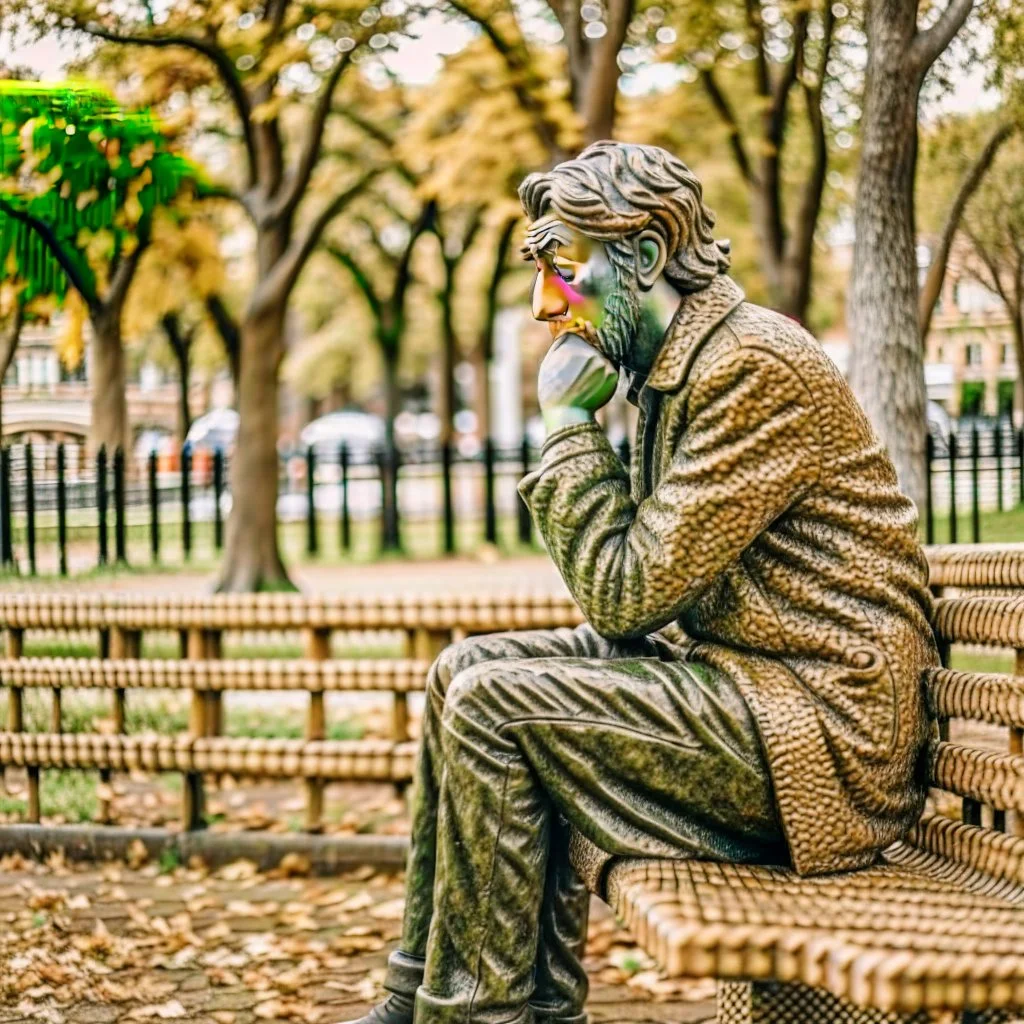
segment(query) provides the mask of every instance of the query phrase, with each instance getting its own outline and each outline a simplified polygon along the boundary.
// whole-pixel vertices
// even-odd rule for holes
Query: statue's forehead
[[[593,241],[567,225],[555,215],[548,215],[540,218],[528,225],[523,250],[524,258],[530,260],[545,255],[555,255],[574,262],[585,262],[589,259],[592,249]]]

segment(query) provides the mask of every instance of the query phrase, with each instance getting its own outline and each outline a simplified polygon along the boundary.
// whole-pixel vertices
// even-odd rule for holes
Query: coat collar
[[[684,295],[665,335],[661,348],[645,381],[636,381],[660,391],[674,391],[682,385],[701,344],[722,321],[744,301],[744,292],[728,275],[719,274],[709,285],[699,291]]]

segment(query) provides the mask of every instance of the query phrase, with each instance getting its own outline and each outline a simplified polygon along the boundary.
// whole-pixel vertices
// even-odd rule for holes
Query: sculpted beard
[[[618,366],[629,363],[628,355],[638,339],[643,321],[641,298],[631,248],[610,242],[606,247],[613,284],[604,305],[604,318],[597,330],[598,346],[604,355]]]

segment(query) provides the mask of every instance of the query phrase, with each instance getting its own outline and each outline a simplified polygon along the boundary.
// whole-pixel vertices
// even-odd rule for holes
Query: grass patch
[[[43,769],[40,778],[40,810],[43,817],[59,817],[70,823],[83,823],[95,820],[98,809],[97,791],[98,775],[95,771],[52,769]],[[24,796],[13,796],[9,794],[0,794],[0,813],[24,818],[27,814],[27,792]]]
[[[950,668],[963,671],[1008,674],[1013,674],[1015,658],[1013,652],[1004,650],[987,651],[954,647],[950,653]]]
[[[249,708],[245,709],[230,710],[225,714],[225,736],[264,739],[302,739],[305,735],[304,722],[299,714],[284,714],[279,710]],[[365,734],[365,726],[357,720],[346,719],[329,723],[326,730],[326,738],[330,740],[350,740],[361,739]]]

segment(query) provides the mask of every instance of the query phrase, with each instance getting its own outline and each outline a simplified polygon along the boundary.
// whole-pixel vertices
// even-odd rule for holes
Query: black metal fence
[[[231,502],[229,457],[221,452],[181,450],[172,460],[154,453],[141,460],[127,459],[122,451],[100,451],[92,460],[61,445],[34,448],[29,444],[0,448],[0,561],[5,569],[37,574],[43,557],[51,570],[65,576],[73,562],[75,571],[121,563],[161,565],[191,560],[201,541],[206,556],[222,551]],[[283,527],[301,535],[301,546],[309,556],[353,552],[358,532],[364,550],[399,551],[407,534],[425,535],[439,554],[472,549],[481,543],[532,544],[532,520],[515,487],[538,460],[536,450],[527,438],[512,447],[488,441],[475,453],[460,452],[452,445],[426,445],[404,450],[316,446],[280,454],[278,515]],[[928,438],[927,499],[922,518],[925,541],[984,541],[986,516],[1024,504],[1024,431],[1005,424]],[[628,466],[630,447],[623,442],[619,455]]]

